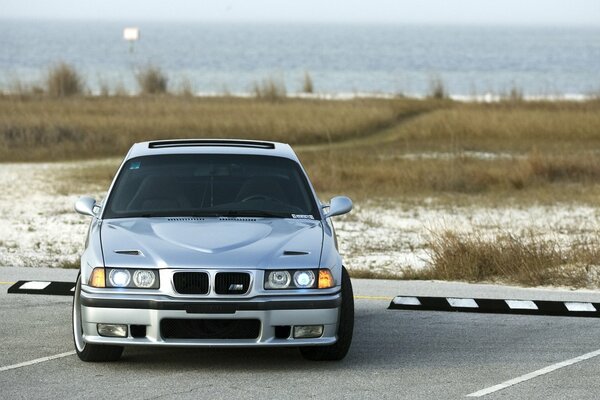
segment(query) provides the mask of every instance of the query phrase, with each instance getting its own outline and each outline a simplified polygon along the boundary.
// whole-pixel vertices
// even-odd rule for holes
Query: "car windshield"
[[[145,156],[131,159],[124,164],[106,203],[104,218],[187,216],[243,216],[293,218],[319,218],[314,200],[305,177],[297,163],[290,159],[268,156],[203,154]]]

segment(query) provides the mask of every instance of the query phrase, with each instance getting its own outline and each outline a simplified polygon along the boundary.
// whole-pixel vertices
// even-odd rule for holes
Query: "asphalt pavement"
[[[41,268],[20,268],[0,267],[0,397],[4,399],[21,398],[45,398],[214,399],[249,398],[272,399],[292,398],[363,399],[420,399],[463,398],[468,395],[479,395],[486,399],[507,398],[550,399],[596,399],[600,394],[600,321],[594,318],[577,318],[387,310],[390,301],[395,295],[415,296],[486,297],[600,302],[600,292],[586,291],[527,289],[492,285],[434,282],[354,280],[356,315],[354,340],[348,356],[341,362],[312,362],[304,360],[296,349],[196,349],[126,348],[121,361],[114,363],[82,363],[73,353],[70,321],[71,297],[6,294],[9,284],[18,280],[74,280],[78,271]]]

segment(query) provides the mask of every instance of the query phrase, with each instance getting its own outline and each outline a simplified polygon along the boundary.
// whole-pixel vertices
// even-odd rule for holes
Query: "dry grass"
[[[398,117],[412,108],[409,103],[360,100],[346,102],[289,100],[279,103],[236,98],[190,98],[174,96],[114,97],[89,97],[57,101],[42,97],[22,99],[17,96],[0,96],[0,161],[30,161],[80,159],[91,157],[122,156],[134,142],[156,139],[201,137],[250,138],[281,141],[293,144],[325,143],[368,134],[395,123]]]
[[[383,271],[377,271],[366,269],[351,269],[348,271],[351,277],[351,278],[358,279],[379,279],[394,280],[405,279],[404,274],[394,274],[389,272]]]
[[[504,202],[510,196],[526,203],[547,203],[580,200],[597,204],[600,198],[596,198],[600,189],[600,159],[593,154],[581,155],[545,155],[534,153],[520,159],[482,160],[457,154],[448,159],[389,159],[377,157],[377,147],[358,150],[332,151],[324,154],[311,152],[300,153],[300,158],[311,176],[317,191],[331,193],[347,193],[357,198],[387,197],[396,198],[415,198],[449,196],[469,196],[472,201],[481,201],[480,197],[491,197]]]
[[[391,270],[384,271],[368,269],[350,270],[352,278],[375,279],[429,280],[440,280],[497,283],[532,287],[537,286],[560,286],[572,288],[580,288],[597,289],[600,285],[600,242],[596,236],[573,236],[568,242],[558,237],[547,236],[541,237],[538,232],[530,231],[517,235],[509,232],[500,232],[492,235],[489,231],[477,230],[467,233],[460,233],[449,231],[434,234],[428,245],[430,264],[423,269],[403,268],[395,272]]]
[[[52,176],[46,177],[47,180],[51,182],[48,186],[48,192],[59,195],[80,195],[94,193],[101,193],[106,191],[112,181],[115,174],[121,162],[121,158],[111,158],[102,160],[102,162],[93,161],[92,163],[77,163],[76,168],[65,168],[53,172]]]
[[[405,152],[432,151],[462,151],[467,150],[516,153],[521,154],[537,149],[543,151],[560,152],[578,151],[600,145],[600,101],[592,101],[581,103],[557,102],[545,102],[533,103],[508,101],[494,104],[480,104],[474,103],[456,104],[452,107],[445,107],[413,120],[408,124],[399,126],[396,135]]]
[[[71,66],[65,63],[59,63],[49,69],[46,79],[46,92],[49,96],[58,98],[79,95],[83,94],[84,88],[83,80],[76,70]]]
[[[493,104],[466,104],[434,100],[419,101],[410,99],[333,101],[288,99],[278,102],[236,98],[196,98],[187,96],[133,97],[82,97],[58,101],[44,97],[0,96],[0,161],[38,161],[122,156],[133,142],[164,138],[215,137],[250,138],[288,142],[296,148],[318,191],[322,193],[347,193],[356,197],[413,197],[451,195],[504,197],[513,196],[534,201],[551,202],[559,198],[590,198],[600,193],[600,130],[600,101],[578,103],[509,101]]]
[[[184,97],[189,98],[193,97],[195,91],[194,86],[192,82],[189,78],[185,77],[180,81],[180,82],[177,94]]]
[[[513,85],[510,90],[509,90],[507,95],[504,96],[505,100],[513,102],[520,102],[524,100],[524,95],[523,90],[518,87]]]
[[[529,286],[560,285],[578,288],[585,287],[598,287],[600,280],[598,273],[600,269],[600,246],[596,243],[574,243],[569,249],[564,249],[555,241],[541,239],[532,234],[527,237],[516,237],[510,234],[504,234],[492,239],[485,239],[478,236],[477,232],[467,235],[446,232],[440,235],[431,243],[432,263],[431,267],[418,271],[412,270],[409,278],[465,281],[472,282],[499,282]]]
[[[77,259],[66,260],[56,266],[57,268],[70,269],[79,269],[81,266],[80,261],[77,257]]]
[[[441,78],[437,77],[438,78],[431,79],[428,97],[435,99],[440,99],[438,100],[444,99],[448,97],[448,93],[444,83]]]
[[[153,66],[146,66],[137,72],[135,77],[139,87],[140,93],[146,95],[163,94],[167,93],[167,89],[168,79],[164,72],[160,68]]]
[[[471,104],[439,103],[438,107],[405,120],[388,129],[375,140],[362,142],[356,146],[340,148],[331,145],[324,152],[300,151],[300,156],[314,180],[318,190],[334,192],[346,192],[358,197],[379,195],[388,197],[457,195],[488,196],[505,199],[511,196],[548,203],[558,200],[590,199],[585,193],[597,195],[600,188],[600,130],[600,102],[576,103],[542,103],[506,102],[495,104]]]
[[[302,91],[303,93],[307,93],[309,94],[314,93],[314,84],[312,78],[308,72],[305,72],[303,81],[302,86]]]
[[[272,102],[280,102],[286,99],[287,95],[287,90],[284,81],[280,79],[273,78],[271,77],[255,83],[252,88],[252,92],[256,99],[264,100]]]

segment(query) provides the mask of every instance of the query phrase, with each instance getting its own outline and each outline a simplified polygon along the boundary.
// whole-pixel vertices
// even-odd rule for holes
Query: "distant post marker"
[[[131,52],[133,52],[133,46],[134,42],[138,41],[140,37],[140,32],[139,28],[135,27],[128,27],[123,29],[123,38],[127,41],[128,41],[130,45],[129,50]]]

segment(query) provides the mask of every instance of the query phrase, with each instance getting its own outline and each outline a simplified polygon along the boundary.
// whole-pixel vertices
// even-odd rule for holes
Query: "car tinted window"
[[[171,216],[268,216],[277,217],[310,216],[318,218],[315,202],[304,175],[296,162],[282,157],[242,155],[188,154],[184,155],[163,155],[139,157],[126,161],[107,200],[104,218]]]

